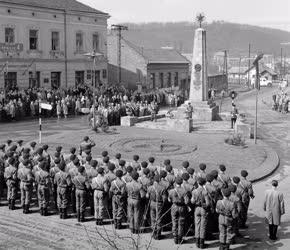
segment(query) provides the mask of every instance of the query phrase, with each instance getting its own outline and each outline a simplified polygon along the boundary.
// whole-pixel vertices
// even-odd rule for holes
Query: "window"
[[[155,89],[155,73],[151,73],[150,76],[151,80],[152,88]]]
[[[40,86],[40,72],[29,72],[29,87],[32,88],[39,88]]]
[[[78,86],[84,85],[84,71],[75,71],[75,84],[76,88]]]
[[[54,51],[58,51],[60,50],[60,46],[59,42],[60,42],[59,32],[52,32],[52,38],[51,42],[52,40],[51,46],[52,44],[51,50]]]
[[[79,52],[83,51],[83,37],[82,33],[78,32],[77,34],[76,32],[76,51]]]
[[[30,30],[29,33],[29,45],[30,43],[29,48],[31,50],[37,50],[38,48],[38,30]]]
[[[91,80],[92,78],[92,71],[91,70],[87,70],[87,80]]]
[[[164,74],[163,73],[159,73],[159,76],[160,88],[163,88],[164,86]]]
[[[167,85],[167,87],[171,87],[171,72],[168,72]]]
[[[97,86],[101,86],[102,85],[101,82],[100,75],[101,77],[100,72],[101,74],[100,70],[95,70],[97,71],[92,71],[92,86],[97,87]]]
[[[99,35],[97,34],[93,34],[93,50],[95,51],[99,51]]]
[[[104,69],[102,71],[102,78],[105,79],[107,78],[107,71],[108,70]]]
[[[54,89],[59,89],[61,84],[61,72],[51,72],[51,88]]]
[[[12,28],[5,28],[5,43],[13,44],[15,41],[14,29]]]
[[[174,86],[177,87],[178,85],[179,77],[178,72],[175,72],[174,82]]]
[[[9,72],[6,74],[4,74],[5,89],[8,90],[14,90],[17,86],[17,73],[15,72]]]

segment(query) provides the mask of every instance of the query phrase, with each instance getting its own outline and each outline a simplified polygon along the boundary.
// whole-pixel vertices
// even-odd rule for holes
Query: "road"
[[[290,193],[288,192],[290,180],[290,114],[282,114],[271,110],[271,97],[273,92],[277,90],[274,88],[263,88],[259,93],[258,118],[258,137],[263,140],[276,150],[280,158],[280,166],[274,174],[268,178],[264,180],[254,184],[255,198],[250,204],[249,217],[249,229],[241,231],[243,238],[238,240],[236,244],[230,248],[235,249],[289,249],[290,239],[290,214],[287,209],[290,203]],[[55,215],[48,219],[35,214],[23,216],[20,210],[13,211],[13,215],[4,207],[0,207],[0,249],[100,249],[105,248],[103,240],[96,234],[93,223],[85,223],[85,226],[78,224],[74,220],[60,221]],[[267,227],[264,221],[264,213],[262,209],[263,198],[265,189],[270,188],[270,183],[273,178],[279,180],[279,188],[284,194],[286,209],[286,214],[282,218],[282,224],[278,232],[279,241],[274,242],[268,240],[267,233]],[[37,120],[6,124],[0,124],[0,142],[9,137],[30,140],[37,137],[38,133],[38,125]],[[44,127],[49,127],[49,132],[43,132],[47,135],[57,133],[61,130],[67,129],[72,131],[87,128],[86,117],[58,121],[56,120],[45,120]],[[245,113],[250,122],[254,121],[255,107],[255,91],[252,91],[239,94],[236,103],[240,113]],[[152,246],[161,249],[174,249],[173,243],[172,239],[152,242]],[[179,249],[196,249],[190,240]],[[230,110],[230,100],[226,100],[223,105],[223,110]],[[217,249],[217,241],[210,242],[210,248]],[[149,234],[145,235],[141,237],[148,240]]]

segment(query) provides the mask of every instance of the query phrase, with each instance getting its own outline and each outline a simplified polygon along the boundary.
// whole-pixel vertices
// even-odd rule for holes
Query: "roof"
[[[271,75],[277,75],[277,73],[272,69],[263,64],[259,64],[259,70],[260,74],[261,74],[266,71]],[[246,71],[246,73],[250,70],[254,68],[256,66],[252,66],[251,68]]]
[[[20,5],[32,7],[44,8],[48,8],[57,10],[61,10],[74,11],[92,13],[98,14],[109,15],[108,14],[95,9],[88,6],[75,0],[0,0],[0,3],[6,3]]]
[[[248,67],[231,67],[228,72],[230,74],[240,74],[238,73],[243,74],[248,70]]]

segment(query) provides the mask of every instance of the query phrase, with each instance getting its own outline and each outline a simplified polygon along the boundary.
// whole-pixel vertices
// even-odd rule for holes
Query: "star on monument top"
[[[196,20],[199,24],[200,29],[202,25],[202,24],[205,20],[206,18],[204,14],[203,13],[199,13],[196,17]]]

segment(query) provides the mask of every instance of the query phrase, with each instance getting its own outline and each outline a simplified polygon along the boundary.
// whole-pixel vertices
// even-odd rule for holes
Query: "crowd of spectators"
[[[6,92],[0,90],[0,122],[6,122],[19,121],[25,119],[37,118],[39,115],[39,100],[48,103],[52,105],[52,110],[42,110],[41,116],[46,117],[56,117],[60,118],[85,114],[92,112],[93,96],[92,89],[87,86],[81,86],[72,88],[50,90],[39,88],[31,88],[23,90],[14,89]],[[153,101],[159,105],[163,105],[178,106],[181,102],[181,98],[175,94],[158,91],[142,93],[129,91],[122,87],[108,87],[95,92],[96,103],[95,111],[105,116],[108,121],[108,125],[119,125],[121,116],[127,115],[128,108],[132,112],[134,116],[142,116],[151,114],[151,104]]]
[[[279,112],[283,113],[287,113],[290,112],[290,99],[287,93],[288,92],[282,91],[278,93],[273,95],[272,97],[273,101],[272,109]]]

